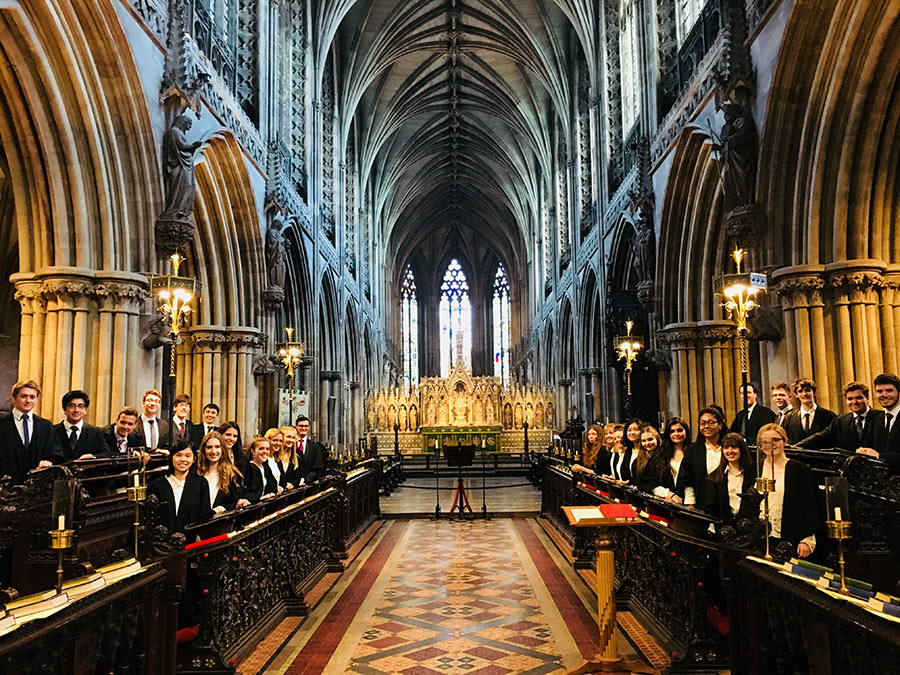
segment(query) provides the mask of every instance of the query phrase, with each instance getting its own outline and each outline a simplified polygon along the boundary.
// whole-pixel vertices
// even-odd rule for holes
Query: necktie
[[[810,429],[810,423],[811,413],[804,413],[803,420],[803,425],[804,431],[808,432]]]
[[[150,449],[156,449],[158,445],[158,435],[155,418],[147,421],[150,426]]]
[[[893,414],[888,412],[885,416],[885,423],[886,433],[890,433],[891,429],[892,421]]]
[[[73,425],[70,428],[69,443],[71,449],[74,449],[77,443],[78,438],[77,427]]]
[[[863,416],[857,415],[855,419],[856,429],[858,439],[861,443],[863,439],[864,428],[863,430]]]
[[[179,425],[180,433],[181,438],[184,439],[185,437],[185,422],[181,421]]]
[[[126,447],[127,437],[125,438],[120,438],[118,442],[119,450],[119,452],[123,454],[126,453],[127,449]]]
[[[777,422],[779,426],[783,426],[784,421],[785,417],[785,413],[781,412],[780,414],[779,412],[778,422]]]
[[[29,418],[29,414],[25,414],[22,418],[23,426],[23,430],[24,446],[28,447],[30,443]]]

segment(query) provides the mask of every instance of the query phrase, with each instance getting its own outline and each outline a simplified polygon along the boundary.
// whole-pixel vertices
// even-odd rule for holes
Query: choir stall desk
[[[624,504],[604,504],[597,506],[561,506],[571,527],[593,527],[598,529],[595,538],[596,562],[596,584],[597,588],[599,636],[597,653],[594,658],[571,671],[567,675],[586,673],[657,673],[640,662],[624,659],[618,652],[616,637],[616,612],[614,592],[614,554],[612,542],[607,528],[639,525],[644,523],[631,508],[632,517],[610,517],[602,512],[606,509],[611,513],[616,509],[629,506]]]

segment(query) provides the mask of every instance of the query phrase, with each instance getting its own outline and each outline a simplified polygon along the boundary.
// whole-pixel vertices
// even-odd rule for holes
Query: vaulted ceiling
[[[356,2],[343,17],[335,38],[340,109],[346,135],[352,135],[358,144],[363,182],[374,194],[373,210],[379,214],[387,260],[395,267],[388,274],[396,278],[407,262],[438,275],[450,256],[459,256],[471,267],[493,274],[498,258],[515,278],[524,279],[531,243],[541,230],[540,196],[551,185],[558,138],[569,143],[568,127],[558,120],[570,120],[573,95],[572,61],[581,57],[583,45],[570,19],[592,23],[595,0],[373,0]]]

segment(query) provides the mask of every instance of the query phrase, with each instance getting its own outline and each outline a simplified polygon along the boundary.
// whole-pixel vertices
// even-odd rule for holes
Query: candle
[[[139,487],[139,476],[136,472],[134,475],[134,487]]]
[[[62,514],[58,516],[58,527],[57,529],[61,531],[65,529],[65,516],[66,515]]]
[[[841,521],[842,519],[841,508],[839,507],[835,507],[834,512],[834,517],[835,521]]]
[[[486,439],[484,438],[482,438],[482,447],[483,449],[486,448]]]

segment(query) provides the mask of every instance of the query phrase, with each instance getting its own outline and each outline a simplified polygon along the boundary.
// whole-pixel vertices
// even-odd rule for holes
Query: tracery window
[[[676,0],[676,22],[677,42],[680,47],[700,16],[705,0]]]
[[[502,263],[498,267],[495,277],[493,293],[493,331],[494,353],[494,377],[501,377],[504,385],[509,383],[510,357],[510,345],[511,331],[510,324],[511,308],[509,283]]]
[[[418,312],[416,286],[413,272],[410,266],[407,265],[401,285],[401,330],[404,385],[408,391],[417,382],[419,376],[418,359]]]
[[[622,0],[620,7],[620,37],[619,41],[621,69],[623,139],[627,138],[640,113],[641,107],[640,76],[640,62],[638,44],[636,5],[635,0]]]
[[[447,377],[457,361],[458,341],[462,343],[462,357],[465,363],[471,364],[471,308],[466,277],[458,260],[452,259],[444,276],[441,288],[441,298],[439,307],[441,330],[440,339],[442,376]]]

